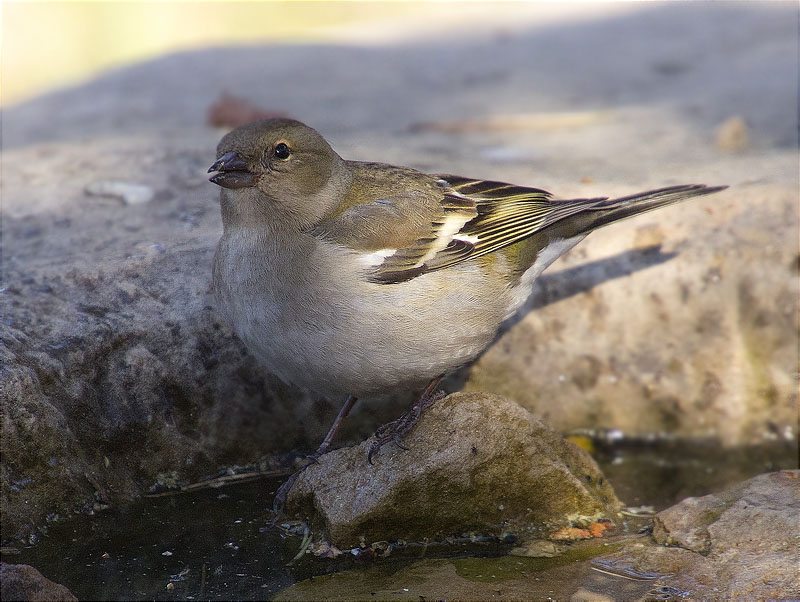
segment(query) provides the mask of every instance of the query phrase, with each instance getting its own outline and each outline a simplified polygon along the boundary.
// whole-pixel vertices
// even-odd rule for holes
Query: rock
[[[800,594],[800,578],[798,571],[797,543],[800,538],[800,470],[787,470],[758,476],[722,492],[698,498],[689,498],[658,514],[655,521],[654,539],[663,546],[631,545],[613,554],[594,559],[603,568],[614,570],[619,567],[662,575],[655,585],[685,592],[685,599],[714,599],[737,600],[770,599],[796,599]]]
[[[29,565],[0,562],[0,596],[5,602],[20,601],[40,602],[51,601],[77,601],[78,599],[64,586],[53,582],[44,577],[38,570]]]
[[[800,524],[796,519],[800,517],[800,471],[782,471],[758,476],[726,491],[697,498],[687,498],[676,505],[657,514],[654,521],[654,538],[660,544],[680,547],[706,555],[713,551],[717,554],[722,554],[743,542],[754,543],[763,553],[765,544],[779,551],[786,551],[788,542],[793,534],[800,536]],[[782,533],[783,538],[768,538],[764,535],[771,533]]]
[[[616,599],[606,595],[598,594],[598,592],[584,588],[580,588],[569,598],[570,602],[615,602]]]
[[[512,548],[508,553],[513,556],[530,557],[553,557],[558,556],[561,552],[553,542],[544,540],[534,540],[523,545]]]
[[[615,519],[621,504],[589,454],[563,438],[512,401],[493,395],[455,393],[440,401],[427,411],[403,444],[408,451],[387,444],[373,459],[374,466],[366,461],[372,438],[358,446],[329,452],[302,473],[292,489],[287,502],[288,512],[305,518],[339,548],[355,548],[360,542],[440,540],[465,534],[541,536],[561,528],[590,525],[600,518]]]
[[[711,538],[708,528],[709,524],[717,520],[725,509],[726,504],[717,495],[709,495],[698,498],[687,498],[679,504],[661,512],[654,518],[654,538],[659,543],[667,545],[677,545],[691,551],[706,554],[711,550]]]
[[[270,454],[280,454],[323,435],[335,408],[287,387],[264,372],[214,312],[209,289],[212,256],[219,233],[218,206],[213,188],[206,189],[205,170],[213,159],[216,133],[182,136],[178,146],[167,137],[147,143],[89,140],[80,147],[94,162],[91,168],[73,159],[65,146],[51,146],[52,155],[41,155],[41,147],[3,153],[23,161],[4,178],[4,280],[0,354],[0,408],[2,412],[2,483],[3,539],[24,539],[50,519],[134,499],[156,487],[190,483],[231,466],[256,464]],[[102,173],[130,182],[135,174],[147,173],[156,196],[147,204],[99,203],[84,196],[84,186]],[[57,188],[38,181],[26,171],[31,167],[60,174]]]
[[[118,198],[128,205],[133,205],[147,203],[153,199],[155,192],[151,187],[144,185],[126,182],[101,180],[87,184],[85,190],[88,195],[97,196],[108,196]]]

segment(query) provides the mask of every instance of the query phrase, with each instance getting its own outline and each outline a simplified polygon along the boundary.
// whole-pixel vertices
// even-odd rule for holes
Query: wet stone
[[[46,578],[34,567],[24,564],[12,564],[0,561],[0,595],[4,601],[18,600],[35,601],[62,601],[69,602],[79,600],[64,586],[53,582]]]
[[[699,498],[688,498],[655,516],[653,538],[659,545],[629,545],[620,551],[596,560],[605,570],[614,571],[619,569],[649,572],[664,575],[657,582],[658,586],[689,592],[688,596],[693,599],[791,599],[800,596],[800,580],[797,569],[798,564],[797,543],[800,536],[800,470],[786,470],[758,476],[720,492]]]

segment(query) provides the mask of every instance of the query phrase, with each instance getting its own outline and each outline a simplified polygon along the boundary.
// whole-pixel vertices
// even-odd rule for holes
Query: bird
[[[312,460],[326,452],[356,399],[391,391],[425,389],[406,414],[378,430],[368,460],[389,440],[398,443],[440,394],[436,390],[443,375],[474,360],[494,339],[502,323],[517,312],[532,292],[534,280],[553,262],[597,228],[677,202],[721,191],[726,186],[684,185],[666,187],[617,198],[602,197],[559,200],[543,189],[454,175],[430,174],[402,166],[342,159],[318,131],[293,119],[271,118],[243,125],[226,134],[218,144],[216,161],[209,167],[210,181],[219,186],[223,231],[214,257],[213,288],[218,312],[265,367],[284,381],[326,398],[345,398],[343,406]],[[283,501],[294,479],[290,478],[275,499]]]

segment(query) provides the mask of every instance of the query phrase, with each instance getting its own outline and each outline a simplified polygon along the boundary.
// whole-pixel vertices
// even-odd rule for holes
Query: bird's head
[[[209,180],[222,188],[223,217],[229,222],[233,219],[240,221],[264,220],[290,223],[301,229],[313,226],[334,209],[344,190],[349,184],[348,172],[345,163],[317,131],[297,121],[288,119],[266,119],[242,126],[225,135],[217,146],[217,159],[208,171],[216,173]]]

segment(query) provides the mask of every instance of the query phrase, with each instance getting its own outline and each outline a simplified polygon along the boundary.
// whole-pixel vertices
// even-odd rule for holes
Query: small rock
[[[530,557],[554,557],[562,554],[553,542],[545,540],[534,540],[523,545],[515,547],[508,553],[513,556]]]
[[[797,568],[797,542],[800,538],[800,470],[788,470],[758,476],[722,492],[698,498],[688,498],[655,516],[653,537],[659,545],[629,545],[618,552],[595,559],[613,571],[615,566],[663,575],[654,585],[691,592],[691,599],[747,600],[764,599],[797,599],[800,594],[800,579]]]
[[[310,551],[314,556],[324,558],[335,558],[341,555],[342,551],[336,547],[331,545],[327,542],[322,541],[312,544],[309,548]]]
[[[725,121],[717,128],[716,135],[716,145],[719,150],[729,152],[742,152],[748,148],[750,140],[749,129],[744,119],[740,116],[735,116]]]
[[[287,510],[304,516],[317,529],[323,529],[330,541],[341,549],[356,546],[360,541],[403,540],[409,541],[434,540],[469,533],[498,536],[502,533],[543,537],[557,529],[589,525],[602,517],[614,518],[622,505],[590,456],[510,400],[493,395],[456,393],[434,404],[403,443],[409,450],[387,445],[373,458],[374,466],[366,462],[371,439],[356,447],[336,450],[321,457],[318,462],[301,474],[289,495]]]
[[[697,498],[687,498],[676,505],[657,514],[654,520],[653,538],[660,544],[677,546],[706,555],[713,550],[718,553],[725,548],[739,547],[739,540],[754,541],[761,539],[770,540],[774,547],[778,540],[769,534],[782,533],[786,535],[794,531],[800,539],[800,523],[789,521],[791,516],[798,517],[800,509],[800,471],[782,471],[756,477],[726,491]],[[759,549],[763,550],[765,546],[759,544]]]
[[[580,588],[569,598],[570,602],[614,602],[615,598],[601,594],[593,590],[585,588]]]
[[[85,192],[91,196],[104,196],[118,198],[128,205],[136,205],[150,202],[155,197],[155,191],[149,186],[119,181],[97,181],[89,184],[85,187]]]
[[[35,568],[29,565],[0,562],[0,597],[6,601],[16,600],[23,601],[75,601],[79,600],[65,586],[55,583],[46,578]]]
[[[676,545],[692,551],[704,554],[710,552],[711,540],[707,526],[718,518],[724,510],[724,502],[712,494],[701,498],[686,498],[679,504],[663,511],[654,518],[653,535],[657,542],[664,545]]]
[[[662,245],[666,241],[667,235],[661,225],[657,223],[653,223],[638,227],[635,231],[633,246],[637,249],[645,249]]]

